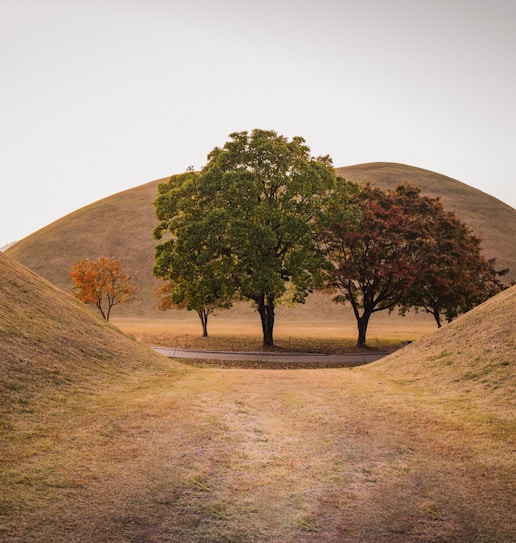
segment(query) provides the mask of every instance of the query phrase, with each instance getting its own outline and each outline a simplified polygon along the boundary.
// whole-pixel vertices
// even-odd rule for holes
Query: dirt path
[[[507,542],[511,529],[507,510],[511,479],[499,468],[507,451],[484,439],[481,428],[474,431],[468,423],[430,408],[413,409],[420,400],[413,389],[403,391],[361,370],[259,370],[187,369],[178,373],[140,375],[124,388],[104,392],[97,400],[81,433],[77,427],[57,446],[43,454],[42,460],[64,456],[62,461],[37,489],[47,493],[45,509],[27,509],[3,541],[194,543],[312,542],[367,543]],[[106,419],[106,405],[112,406]]]

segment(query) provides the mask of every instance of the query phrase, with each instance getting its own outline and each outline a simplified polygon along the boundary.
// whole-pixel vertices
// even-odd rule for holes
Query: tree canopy
[[[496,278],[501,272],[494,271],[494,261],[485,259],[481,254],[480,241],[453,213],[445,211],[439,199],[422,196],[418,187],[400,184],[395,190],[385,190],[367,185],[350,200],[356,211],[346,216],[332,215],[322,238],[331,267],[327,277],[327,286],[338,291],[336,302],[350,302],[357,320],[358,332],[357,346],[365,346],[368,322],[375,312],[399,308],[403,314],[410,308],[421,308],[433,315],[438,325],[443,315],[449,320],[498,292],[503,286]]]
[[[201,321],[204,336],[208,336],[208,319],[216,310],[230,308],[235,294],[233,285],[230,279],[229,261],[221,256],[217,257],[211,250],[215,248],[213,236],[214,232],[209,223],[201,224],[201,220],[194,224],[202,215],[198,200],[198,173],[191,171],[171,177],[168,182],[159,186],[159,195],[156,201],[156,210],[161,222],[155,232],[156,237],[161,238],[167,229],[174,234],[157,247],[154,273],[165,280],[164,284],[159,288],[157,294],[160,298],[159,308],[164,310],[176,307],[196,311]]]
[[[157,276],[170,281],[178,288],[186,290],[191,284],[212,302],[216,300],[227,307],[235,299],[253,300],[261,319],[264,346],[274,346],[273,331],[276,305],[288,288],[294,302],[303,302],[308,294],[321,282],[325,262],[317,243],[316,228],[317,219],[337,181],[331,160],[328,156],[312,157],[302,137],[295,137],[289,140],[273,131],[255,129],[251,132],[234,132],[222,148],[216,147],[208,156],[208,162],[200,173],[190,172],[173,177],[159,188],[156,210],[159,223],[154,236],[160,240],[168,233],[167,239],[157,245],[154,271]],[[202,300],[196,294],[197,308],[202,305]],[[194,293],[189,289],[188,299],[193,301]]]
[[[428,246],[421,258],[417,280],[412,287],[405,292],[399,311],[403,314],[409,309],[423,310],[433,316],[437,326],[441,327],[443,321],[450,322],[459,315],[468,311],[507,287],[498,279],[507,273],[507,269],[499,270],[495,269],[496,259],[486,259],[482,254],[481,239],[473,234],[472,230],[453,213],[444,210],[440,202],[434,200],[432,209],[428,209],[428,219],[431,223],[434,235],[427,240]]]
[[[123,263],[118,260],[112,260],[100,256],[95,262],[88,259],[81,259],[72,266],[70,277],[74,284],[73,295],[83,303],[96,305],[105,321],[109,321],[111,310],[115,305],[128,303],[133,297],[136,289],[130,282],[130,278],[123,270]]]

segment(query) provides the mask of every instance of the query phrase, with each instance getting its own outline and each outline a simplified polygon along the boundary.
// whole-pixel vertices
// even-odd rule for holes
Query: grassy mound
[[[430,382],[436,390],[454,390],[463,397],[471,395],[485,399],[488,404],[499,398],[499,403],[514,407],[516,396],[516,373],[514,368],[516,348],[516,285],[497,295],[451,323],[397,352],[375,365],[376,370],[383,369],[391,374],[428,386]]]
[[[139,290],[139,300],[117,311],[140,314],[149,306],[157,312],[154,290],[158,284],[152,275],[155,241],[152,235],[156,222],[153,203],[157,195],[157,185],[164,180],[158,180],[114,195],[86,206],[58,220],[24,239],[8,249],[6,253],[68,293],[73,286],[69,276],[73,264],[82,258],[96,259],[100,256],[123,260],[125,271],[131,275]]]
[[[0,253],[0,343],[1,347],[0,370],[2,377],[0,381],[0,412],[7,413],[12,408],[27,405],[31,397],[48,393],[48,388],[57,393],[58,389],[80,386],[94,387],[96,382],[107,376],[129,371],[143,364],[157,363],[162,359],[152,351],[126,336],[68,295],[14,260]]]

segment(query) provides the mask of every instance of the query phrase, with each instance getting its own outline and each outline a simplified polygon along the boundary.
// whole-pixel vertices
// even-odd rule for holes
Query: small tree
[[[109,322],[111,310],[114,305],[127,303],[132,299],[136,289],[130,282],[130,277],[123,272],[121,261],[99,257],[95,262],[88,259],[82,259],[73,265],[70,276],[74,284],[73,291],[74,296],[82,302],[88,304],[95,304],[104,319]]]
[[[331,264],[327,284],[330,289],[335,289],[340,293],[333,299],[339,303],[350,303],[357,321],[358,333],[357,346],[365,346],[368,324],[373,313],[394,308],[401,300],[405,291],[412,285],[416,278],[418,269],[416,249],[418,232],[424,233],[423,229],[418,227],[407,210],[407,203],[402,202],[401,194],[391,191],[387,192],[367,185],[351,200],[357,212],[346,217],[341,217],[339,212],[335,220],[330,223],[323,236],[323,241],[328,259]],[[415,192],[412,197],[418,197],[419,193]]]
[[[160,240],[168,229],[174,235],[156,247],[156,255],[154,269],[155,276],[164,279],[165,283],[157,290],[157,295],[160,299],[159,308],[165,310],[175,307],[196,311],[200,319],[204,337],[208,336],[208,317],[218,309],[226,309],[231,307],[235,291],[234,285],[229,279],[229,259],[216,256],[217,246],[215,237],[218,229],[215,222],[203,222],[203,211],[199,208],[198,197],[198,180],[199,174],[189,167],[186,173],[172,176],[167,183],[161,184],[158,189],[158,197],[155,203],[157,216],[162,221],[153,234]]]
[[[206,278],[201,274],[190,281],[181,279],[180,282],[167,281],[157,290],[157,294],[160,298],[159,305],[159,309],[164,311],[173,308],[171,307],[183,308],[196,311],[202,324],[203,337],[208,337],[208,318],[220,309],[228,309],[231,305],[231,300],[220,292],[223,285],[218,286],[214,284],[217,279],[213,276]]]
[[[459,315],[470,310],[507,287],[498,278],[508,273],[508,269],[495,270],[496,259],[486,259],[481,253],[481,239],[473,234],[472,230],[451,212],[446,212],[438,201],[435,205],[431,218],[435,234],[429,241],[429,247],[422,256],[417,280],[411,288],[406,292],[400,305],[400,313],[405,314],[408,309],[423,310],[433,316],[438,327],[442,326],[443,320],[450,322]]]

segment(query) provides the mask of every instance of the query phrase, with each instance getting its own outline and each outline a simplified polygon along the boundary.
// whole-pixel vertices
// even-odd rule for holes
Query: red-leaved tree
[[[337,302],[350,303],[357,321],[358,331],[357,346],[365,346],[368,324],[373,313],[394,308],[402,299],[404,294],[415,282],[418,272],[418,248],[421,243],[420,238],[423,229],[406,209],[408,204],[402,200],[407,199],[394,191],[385,192],[378,188],[367,185],[351,200],[357,212],[331,222],[325,232],[323,242],[331,268],[328,275],[328,288],[337,290],[339,294],[333,299]],[[414,194],[409,196],[414,199],[419,197],[418,191],[414,188]]]
[[[428,248],[422,256],[417,282],[405,293],[399,312],[403,314],[410,308],[424,311],[432,315],[438,327],[442,326],[443,321],[450,322],[459,315],[468,311],[507,287],[498,279],[507,273],[509,269],[495,270],[496,259],[487,259],[483,256],[481,248],[481,239],[473,234],[472,230],[453,213],[445,211],[437,202],[431,216],[433,236],[427,240]]]
[[[327,288],[339,291],[334,301],[351,304],[358,324],[358,346],[365,346],[367,329],[371,317],[375,312],[397,308],[403,313],[412,307],[422,309],[432,314],[439,326],[443,316],[448,320],[470,309],[504,288],[497,278],[506,270],[498,272],[494,269],[494,260],[486,260],[481,254],[479,238],[451,212],[447,212],[438,198],[422,196],[419,188],[406,184],[387,191],[367,185],[351,199],[355,212],[344,216],[330,209],[328,222],[322,240],[330,266],[327,278]]]

